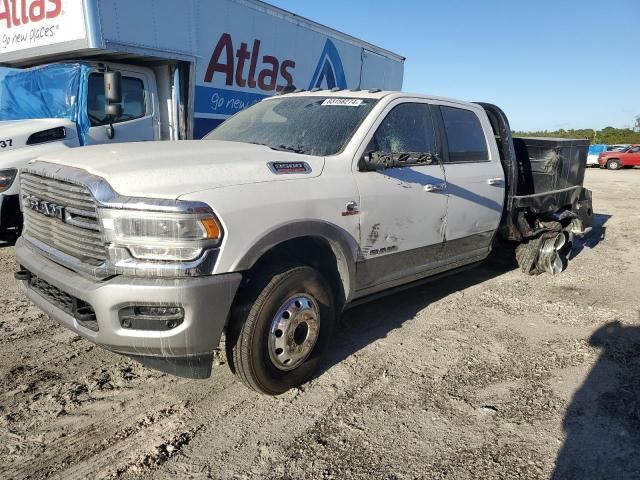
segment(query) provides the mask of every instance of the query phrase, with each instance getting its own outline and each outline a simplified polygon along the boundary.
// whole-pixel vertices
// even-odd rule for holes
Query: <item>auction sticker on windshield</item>
[[[331,98],[325,100],[322,104],[322,106],[341,106],[354,107],[358,107],[364,103],[362,99],[337,98]]]

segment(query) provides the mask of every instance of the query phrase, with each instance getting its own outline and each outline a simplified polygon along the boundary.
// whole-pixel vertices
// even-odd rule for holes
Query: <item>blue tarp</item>
[[[607,149],[608,145],[604,144],[594,144],[589,147],[588,155],[598,155],[601,153],[605,152]]]
[[[89,127],[89,122],[86,112],[86,108],[82,108],[86,103],[86,80],[89,70],[88,66],[81,64],[52,64],[45,66],[22,70],[10,69],[0,69],[0,121],[51,118],[63,118],[76,122],[82,143]]]

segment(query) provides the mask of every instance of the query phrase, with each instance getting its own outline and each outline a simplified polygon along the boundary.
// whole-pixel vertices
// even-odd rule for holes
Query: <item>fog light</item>
[[[183,323],[184,319],[184,309],[179,306],[147,305],[140,305],[126,307],[120,310],[119,315],[121,327],[126,329],[147,330],[161,331],[174,329]]]

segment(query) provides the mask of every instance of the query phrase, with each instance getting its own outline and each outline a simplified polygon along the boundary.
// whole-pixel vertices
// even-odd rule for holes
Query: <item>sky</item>
[[[631,127],[640,112],[640,0],[577,1],[521,0],[391,0],[266,0],[272,4],[367,41],[406,57],[403,90],[474,101],[486,101],[500,106],[509,116],[512,129],[529,131],[578,128]]]

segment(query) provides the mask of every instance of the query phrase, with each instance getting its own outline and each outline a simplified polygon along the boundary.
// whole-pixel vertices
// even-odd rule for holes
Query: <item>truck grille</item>
[[[106,254],[94,200],[90,192],[86,187],[73,183],[32,173],[25,172],[21,173],[21,192],[23,207],[25,233],[30,237],[92,266],[98,266],[105,262]]]

